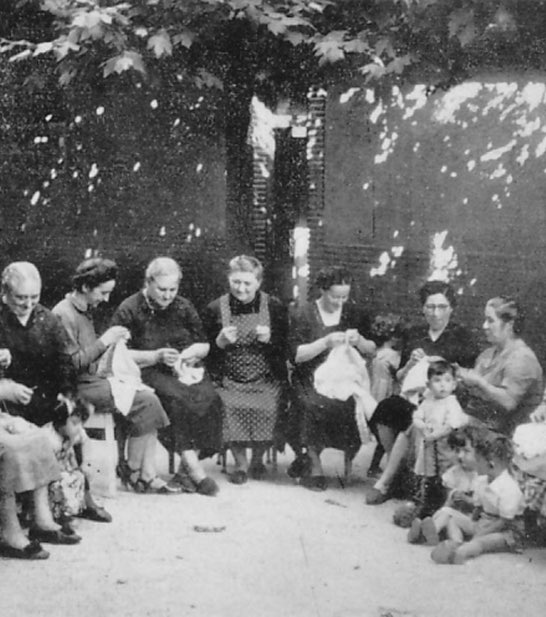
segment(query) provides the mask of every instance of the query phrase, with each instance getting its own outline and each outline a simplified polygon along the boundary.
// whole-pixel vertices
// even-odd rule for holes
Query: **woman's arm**
[[[310,343],[298,345],[295,356],[295,363],[303,363],[313,359],[324,352],[328,350],[328,345],[326,339],[328,337],[323,337]]]
[[[521,399],[519,384],[512,382],[511,387],[504,383],[500,386],[496,386],[491,384],[481,375],[475,369],[459,369],[459,375],[464,384],[474,389],[474,393],[483,399],[492,403],[497,407],[507,412],[510,412],[516,409]]]
[[[88,332],[80,332],[81,327],[85,329],[86,325],[83,321],[83,318],[80,318],[81,323],[78,323],[78,318],[69,314],[66,310],[62,310],[62,305],[54,308],[52,312],[59,318],[66,332],[68,340],[68,350],[73,366],[79,372],[83,372],[105,352],[106,346],[101,339],[95,337],[90,328]],[[83,348],[78,341],[83,338],[92,341]]]

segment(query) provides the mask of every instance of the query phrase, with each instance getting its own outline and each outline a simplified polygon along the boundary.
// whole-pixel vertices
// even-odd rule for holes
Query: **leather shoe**
[[[9,558],[29,560],[44,560],[48,558],[50,554],[42,548],[38,541],[34,540],[21,549],[4,544],[0,545],[0,557]]]
[[[379,505],[385,502],[391,498],[387,493],[383,493],[379,490],[373,487],[366,495],[366,504],[371,505]]]
[[[82,538],[78,535],[74,533],[70,534],[65,533],[61,530],[45,530],[37,528],[34,528],[29,531],[29,539],[51,544],[68,545],[78,544]]]
[[[79,515],[78,517],[97,522],[102,522],[107,523],[112,522],[112,517],[103,507],[96,506],[85,508]]]
[[[328,481],[324,475],[318,475],[314,476],[306,476],[300,479],[300,484],[306,488],[315,491],[325,491],[328,486]]]
[[[242,470],[236,470],[228,474],[228,479],[231,483],[239,485],[246,483],[248,480],[248,475],[246,471]]]
[[[197,493],[202,495],[209,496],[215,496],[219,492],[219,488],[217,484],[211,477],[206,477],[198,483],[196,489]]]

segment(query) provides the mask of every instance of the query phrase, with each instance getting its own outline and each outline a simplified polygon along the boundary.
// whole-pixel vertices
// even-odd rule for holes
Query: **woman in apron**
[[[203,319],[211,347],[209,358],[211,372],[219,387],[219,392],[224,404],[223,444],[231,449],[236,466],[229,476],[229,480],[236,484],[244,484],[250,476],[256,479],[262,478],[266,472],[263,460],[264,451],[273,444],[278,416],[285,402],[286,364],[285,344],[287,333],[287,321],[286,312],[279,300],[260,291],[263,272],[263,267],[257,259],[243,255],[233,258],[229,264],[228,280],[230,292],[213,301],[207,308]],[[249,465],[246,453],[246,448],[252,448],[252,457]]]

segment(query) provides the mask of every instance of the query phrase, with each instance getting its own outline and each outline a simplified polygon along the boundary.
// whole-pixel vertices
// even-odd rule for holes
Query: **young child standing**
[[[475,491],[476,511],[471,517],[453,509],[447,524],[448,535],[450,539],[443,541],[434,548],[431,554],[432,559],[438,564],[462,564],[468,559],[489,552],[497,552],[514,550],[523,536],[523,525],[524,497],[516,481],[510,473],[510,465],[513,454],[512,444],[507,437],[489,431],[475,443],[476,468],[478,473],[486,477]]]
[[[421,518],[432,514],[444,503],[445,497],[441,476],[451,463],[451,450],[447,443],[447,437],[451,431],[468,423],[468,417],[463,411],[454,394],[456,386],[455,368],[445,360],[437,360],[430,363],[427,373],[427,389],[423,400],[413,415],[413,425],[416,430],[415,461],[414,471],[418,479],[418,489],[417,498],[420,503],[419,514]]]

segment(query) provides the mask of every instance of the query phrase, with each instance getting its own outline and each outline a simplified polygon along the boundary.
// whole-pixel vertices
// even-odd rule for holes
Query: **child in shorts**
[[[468,417],[463,411],[454,394],[456,386],[455,368],[444,359],[430,362],[427,373],[427,389],[423,400],[413,415],[413,425],[416,433],[415,448],[416,459],[414,469],[418,482],[417,500],[420,504],[419,512],[421,518],[430,515],[444,503],[445,495],[442,486],[441,474],[451,465],[451,450],[447,444],[447,437],[451,431],[468,423]]]
[[[510,440],[502,435],[488,431],[474,443],[477,473],[486,478],[475,488],[474,499],[476,507],[472,517],[457,510],[446,508],[448,539],[437,545],[431,553],[432,560],[440,564],[462,564],[468,559],[490,552],[512,551],[518,546],[523,536],[523,525],[524,497],[510,470],[513,450]]]

